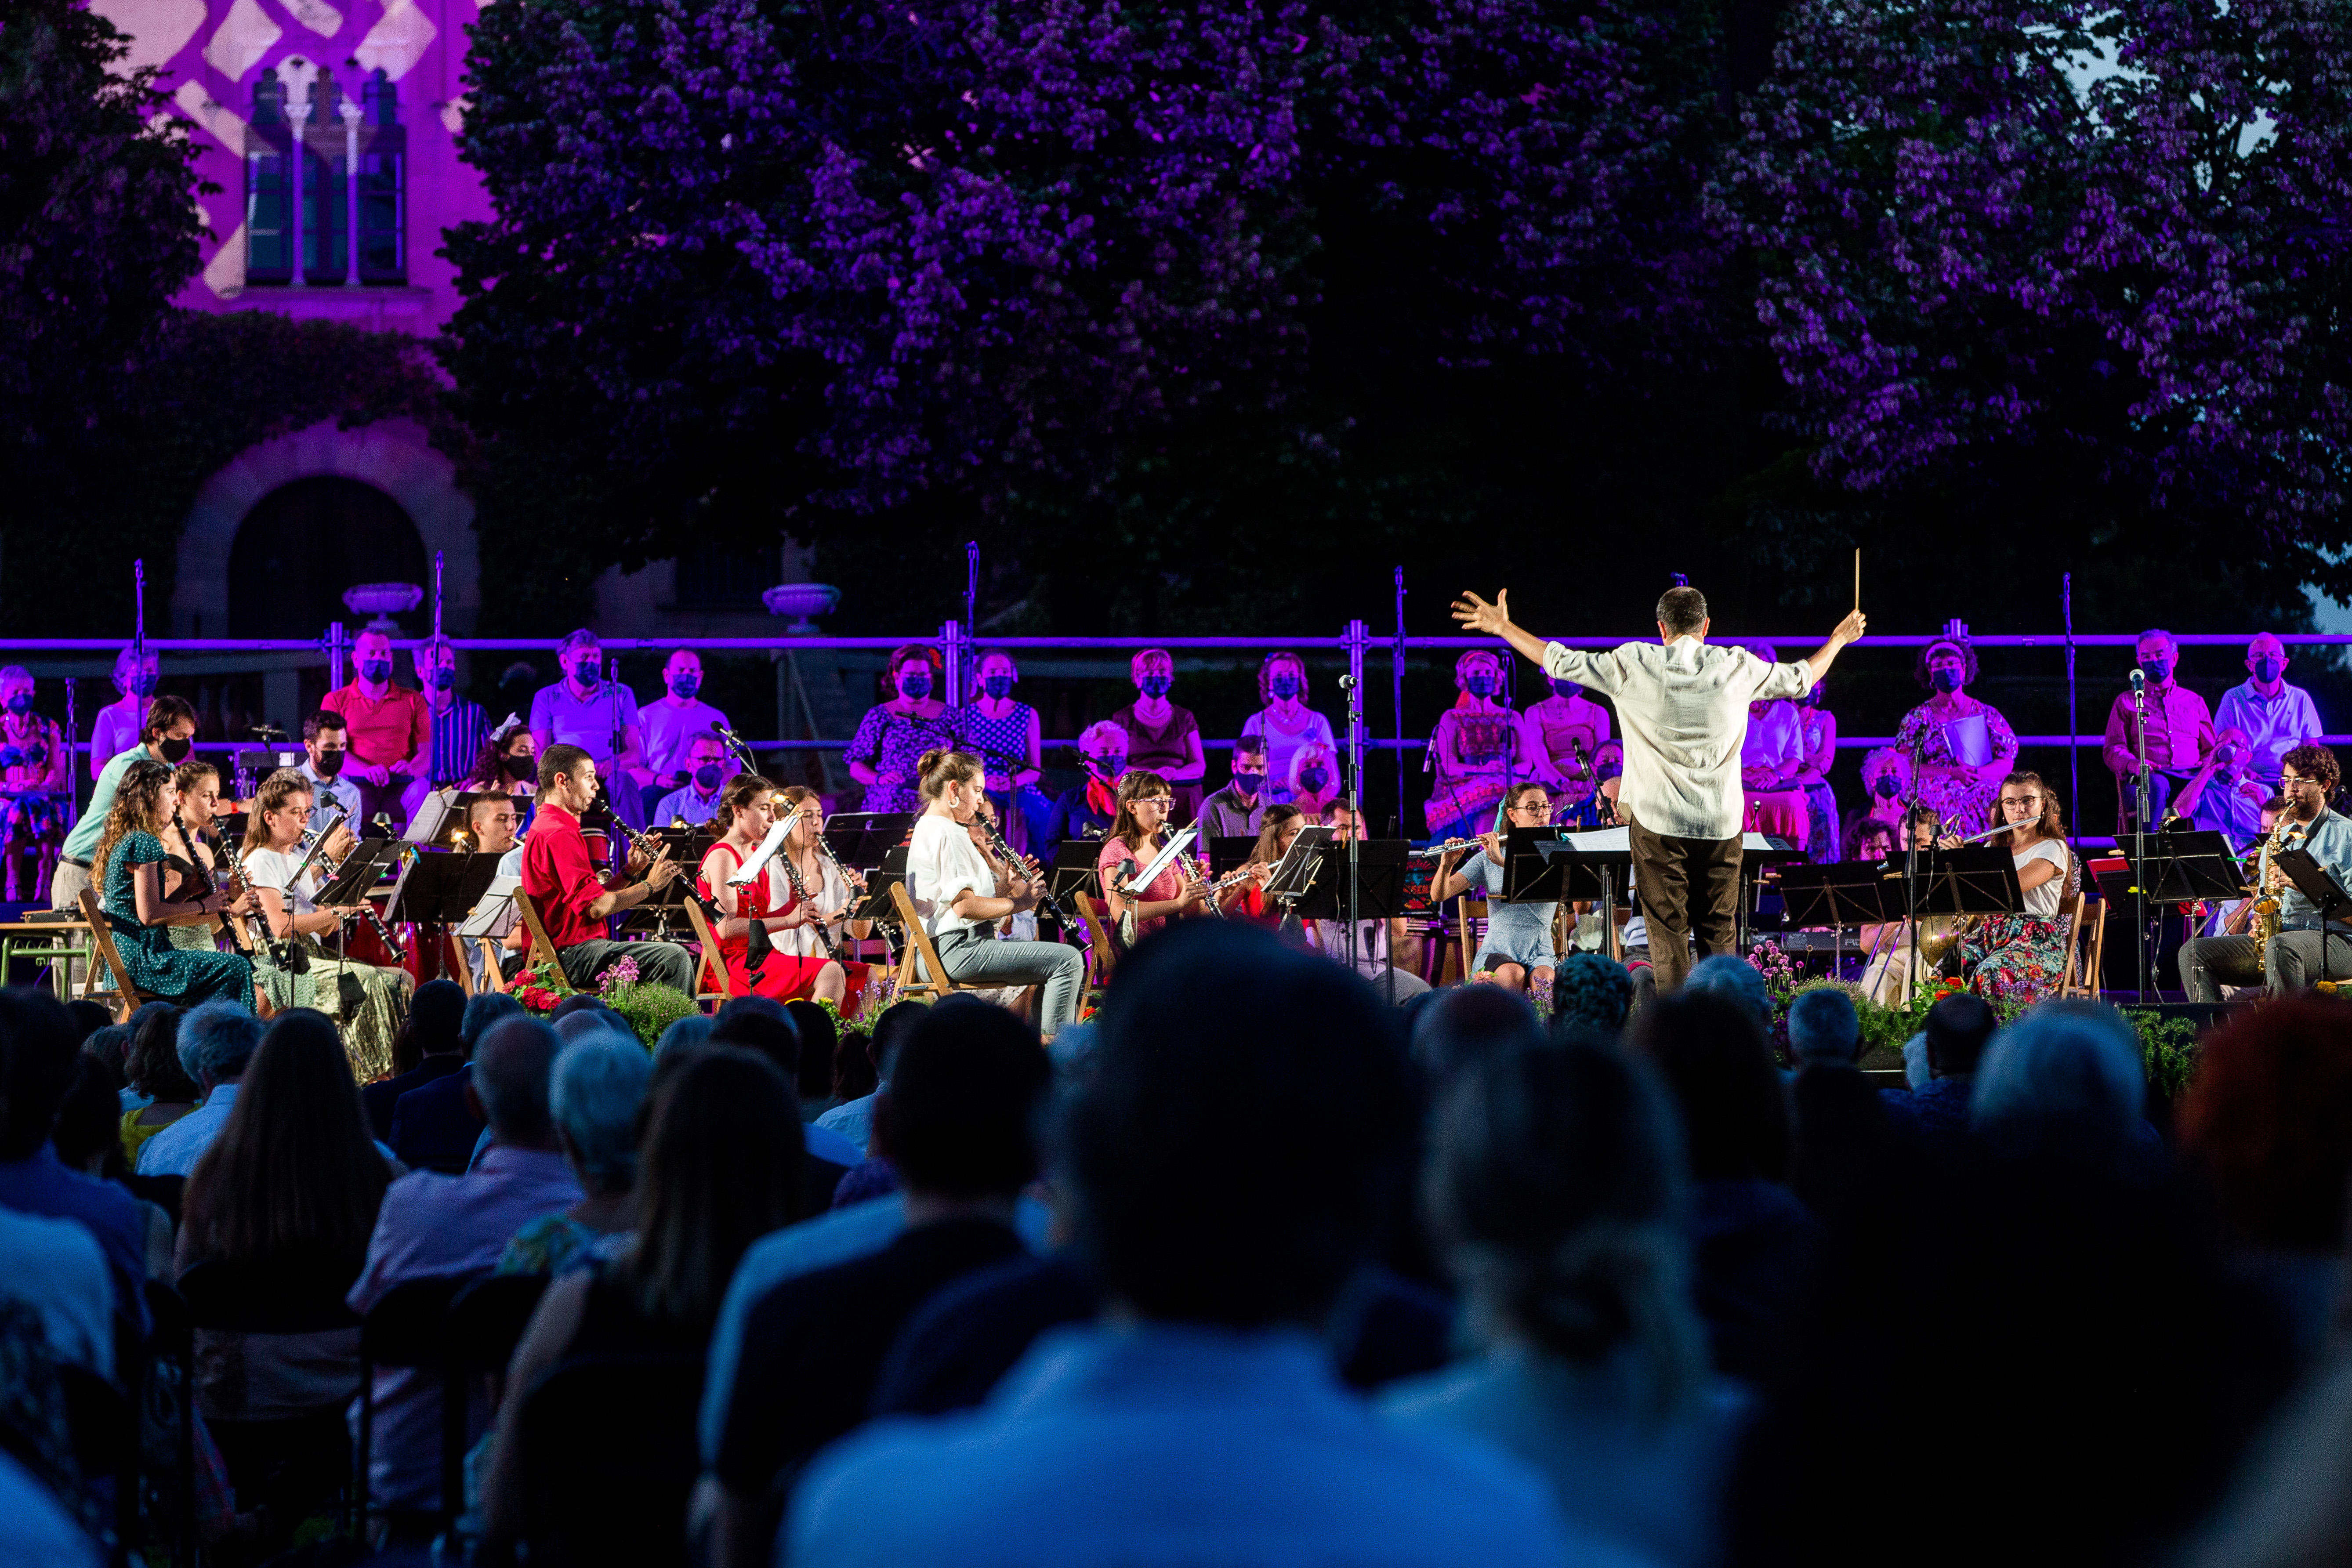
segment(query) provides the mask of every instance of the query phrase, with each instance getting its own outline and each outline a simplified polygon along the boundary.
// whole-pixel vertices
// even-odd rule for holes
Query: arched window
[[[364,85],[358,193],[359,277],[364,284],[399,284],[405,282],[404,214],[404,131],[399,123],[396,88],[381,67]]]
[[[299,251],[303,284],[399,286],[405,282],[405,131],[399,125],[396,89],[381,68],[365,82],[357,114],[344,115],[345,97],[331,71],[321,68],[311,81],[305,100],[289,114],[287,84],[268,68],[257,80],[245,148],[247,284],[290,285]],[[302,152],[299,163],[293,155],[298,119]]]
[[[255,86],[251,116],[245,133],[245,222],[247,239],[247,280],[248,284],[284,284],[290,280],[292,265],[289,162],[292,133],[285,111],[286,89],[274,69],[263,69]]]

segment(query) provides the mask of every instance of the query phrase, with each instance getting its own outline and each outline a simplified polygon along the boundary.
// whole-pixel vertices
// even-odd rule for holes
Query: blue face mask
[[[159,682],[159,675],[154,672],[142,672],[132,679],[130,688],[131,693],[140,696],[151,696],[155,690]]]
[[[1265,775],[1261,772],[1248,772],[1235,771],[1232,775],[1233,785],[1244,795],[1255,795],[1263,786]]]
[[[390,678],[393,668],[392,661],[388,659],[372,659],[359,662],[359,670],[363,679],[373,683],[383,683]]]
[[[1145,675],[1137,682],[1138,688],[1147,698],[1163,698],[1172,689],[1172,676],[1154,673]]]
[[[1014,678],[1009,675],[998,674],[986,677],[982,683],[984,690],[989,697],[1001,700],[1009,696],[1015,683]]]
[[[8,698],[6,704],[8,711],[21,716],[29,711],[33,705],[32,693],[24,691],[18,691]]]
[[[705,763],[695,769],[693,776],[694,782],[698,788],[705,793],[715,791],[720,784],[723,774],[722,763]]]
[[[1300,788],[1308,793],[1318,793],[1325,787],[1330,778],[1328,770],[1318,768],[1301,769],[1298,774]]]
[[[1465,689],[1471,694],[1481,697],[1490,696],[1496,689],[1496,679],[1493,675],[1483,672],[1473,672],[1465,678]]]
[[[1301,682],[1297,676],[1285,673],[1273,676],[1268,679],[1268,690],[1275,699],[1286,700],[1297,697],[1300,692]]]
[[[699,674],[681,673],[671,678],[670,688],[673,694],[682,700],[694,699],[702,682]]]
[[[435,668],[425,676],[427,685],[437,690],[446,690],[454,688],[455,679],[454,666]]]
[[[1548,683],[1554,694],[1563,699],[1570,699],[1580,695],[1583,689],[1580,684],[1572,680],[1552,679]]]
[[[2160,685],[2171,676],[2173,666],[2171,659],[2161,658],[2143,658],[2138,665],[2149,683]]]
[[[593,686],[601,681],[602,667],[600,658],[581,659],[575,666],[574,679],[581,686]]]
[[[1890,774],[1882,774],[1872,785],[1874,795],[1881,799],[1892,800],[1899,797],[1902,792],[1902,784],[1896,776]]]
[[[1963,683],[1963,672],[1956,669],[1942,668],[1931,671],[1930,681],[1933,689],[1940,693],[1950,693],[1959,690]]]
[[[902,695],[912,700],[920,700],[928,697],[932,689],[931,675],[927,670],[913,670],[904,674],[899,678],[898,689]]]
[[[2253,660],[2256,678],[2265,682],[2273,681],[2279,679],[2284,669],[2284,661],[2276,658],[2262,657]]]

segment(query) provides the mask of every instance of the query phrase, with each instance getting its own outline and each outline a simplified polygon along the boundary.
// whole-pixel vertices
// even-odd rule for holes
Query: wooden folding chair
[[[569,994],[572,989],[563,979],[563,973],[554,947],[549,938],[530,896],[518,889],[512,895],[516,908],[531,939],[527,961],[530,966],[548,965],[555,976],[554,989],[560,994]]]
[[[99,973],[94,965],[83,990],[83,998],[100,1001],[114,1008],[117,1021],[126,1023],[148,998],[133,987],[112,937],[111,930],[94,890],[85,888],[79,894],[79,906],[90,930],[93,945],[116,988],[110,994],[98,985]]]
[[[1081,1000],[1081,1015],[1097,1005],[1115,968],[1117,953],[1110,938],[1110,918],[1108,909],[1091,894],[1080,891],[1074,894],[1074,907],[1087,927],[1088,938],[1088,972]]]
[[[907,938],[895,983],[895,995],[901,999],[921,996],[940,997],[956,991],[971,989],[949,977],[929,933],[902,882],[892,882],[889,890]],[[918,958],[929,979],[918,978],[916,973]]]
[[[1457,980],[1466,982],[1472,978],[1472,958],[1479,944],[1474,944],[1474,921],[1485,921],[1489,908],[1485,899],[1474,900],[1465,893],[1454,899],[1454,927],[1453,939],[1439,984],[1451,984]]]
[[[719,950],[718,942],[702,908],[694,898],[685,900],[685,907],[700,951],[695,980],[695,995],[698,1003],[715,1001],[722,1005],[732,998],[731,982]],[[710,990],[703,989],[702,981],[707,972],[714,982]]]
[[[2064,926],[2067,949],[2066,963],[2054,995],[2099,997],[2101,994],[2105,900],[2090,899],[2086,890],[2077,889],[2061,903],[2061,920]],[[2089,921],[2087,936],[2084,923]]]

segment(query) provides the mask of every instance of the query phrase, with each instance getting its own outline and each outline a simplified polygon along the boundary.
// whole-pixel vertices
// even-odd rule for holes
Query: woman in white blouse
[[[2009,773],[2000,785],[1992,822],[2011,824],[2009,830],[1992,840],[2010,848],[2023,897],[2023,910],[2018,915],[1990,917],[1976,923],[1965,936],[1961,949],[1974,988],[1990,1000],[2031,1004],[2055,987],[2063,973],[2068,936],[2058,917],[2061,900],[2072,879],[2072,865],[2058,800],[2037,773],[2019,772]]]
[[[1084,960],[1077,949],[1053,942],[995,940],[996,923],[1034,906],[1039,891],[1013,867],[999,864],[975,845],[968,828],[984,794],[982,763],[969,753],[936,749],[923,753],[918,765],[918,786],[926,805],[914,828],[907,862],[906,883],[908,894],[950,978],[987,987],[1040,984],[1040,1034],[1049,1039],[1075,1016],[1084,975]]]

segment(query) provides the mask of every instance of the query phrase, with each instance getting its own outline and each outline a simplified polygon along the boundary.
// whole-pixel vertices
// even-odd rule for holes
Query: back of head
[[[1724,952],[1705,957],[1693,966],[1685,980],[1685,990],[1719,994],[1743,1007],[1760,1027],[1769,1031],[1771,1016],[1770,994],[1760,972],[1743,958]]]
[[[496,1140],[501,1144],[547,1147],[553,1134],[550,1098],[551,1068],[561,1044],[552,1027],[527,1016],[502,1020],[484,1036],[474,1055],[470,1081]]]
[[[2233,1238],[2246,1245],[2329,1254],[2343,1248],[2347,1221],[2347,1187],[2352,1177],[2352,1004],[2305,992],[2274,999],[2237,1015],[2202,1039],[2194,1077],[2178,1111],[2183,1152],[2215,1192]]]
[[[134,1035],[128,1026],[110,1024],[90,1033],[81,1040],[79,1050],[81,1055],[98,1062],[110,1076],[119,1079],[119,1088],[131,1087],[131,1049]],[[173,1073],[179,1074],[174,1055]]]
[[[1995,1036],[1980,1064],[1970,1096],[1970,1125],[2006,1152],[2066,1148],[2095,1157],[2125,1147],[2138,1129],[2145,1095],[2145,1077],[2136,1032],[2116,1009],[2089,1000],[2060,999],[2042,1003]]]
[[[1630,1340],[1640,1348],[1654,1394],[1670,1406],[1696,1387],[1705,1367],[1704,1339],[1686,1299],[1688,1259],[1683,1227],[1684,1177],[1679,1131],[1672,1100],[1647,1065],[1627,1058],[1598,1036],[1570,1036],[1559,1042],[1507,1047],[1465,1064],[1439,1100],[1425,1202],[1454,1272],[1469,1295],[1473,1329],[1484,1342],[1515,1341],[1579,1363],[1596,1363]]]
[[[1668,589],[1658,600],[1655,608],[1655,618],[1670,636],[1678,637],[1697,632],[1708,618],[1708,609],[1703,595],[1696,588],[1682,584]]]
[[[86,1039],[96,1031],[112,1026],[112,1013],[105,1005],[89,998],[78,998],[67,1004],[75,1035],[78,1039]]]
[[[1788,1035],[1792,1052],[1803,1065],[1853,1066],[1859,1058],[1859,1019],[1852,997],[1841,988],[1831,984],[1801,993],[1792,1002],[1788,1014]]]
[[[670,1052],[707,1043],[713,1027],[713,1021],[706,1015],[695,1013],[676,1019],[665,1027],[656,1045],[655,1054],[657,1058],[665,1057]]]
[[[590,1007],[576,1010],[553,1021],[552,1026],[560,1041],[567,1047],[593,1039],[617,1038],[635,1044],[635,1037],[625,1020],[617,1013],[604,1007]]]
[[[709,1038],[709,1043],[744,1047],[769,1058],[790,1083],[797,1084],[801,1049],[799,1032],[782,1005],[771,998],[755,994],[733,998],[721,1006]]]
[[[58,1105],[50,1133],[58,1159],[71,1168],[111,1177],[121,1173],[121,1099],[102,1064],[87,1051],[78,1052],[74,1061],[75,1076]]]
[[[1051,1077],[1051,1064],[1033,1027],[1004,1009],[975,999],[951,997],[934,1005],[907,1037],[889,1084],[876,1103],[873,1125],[874,1151],[889,1158],[908,1191],[950,1198],[1013,1197],[1036,1173],[1038,1121]]]
[[[445,1055],[463,1050],[462,1032],[469,1001],[461,986],[449,980],[434,980],[416,987],[403,1030],[418,1056]]]
[[[767,1059],[739,1049],[702,1047],[678,1056],[655,1093],[637,1178],[637,1238],[625,1268],[644,1310],[663,1321],[701,1330],[712,1323],[737,1261],[753,1240],[795,1218],[803,1134],[789,1084]]]
[[[184,1201],[184,1222],[200,1256],[251,1262],[317,1262],[358,1267],[391,1173],[373,1140],[346,1053],[333,1022],[315,1010],[296,1007],[271,1020],[245,1073],[230,1113],[191,1173]]]
[[[1943,1077],[1965,1077],[1976,1073],[1985,1049],[1999,1027],[1999,1019],[1986,1001],[1973,993],[1961,993],[1941,998],[1929,1008],[1924,1030],[1930,1068]]]
[[[1065,1154],[1080,1241],[1110,1292],[1150,1317],[1243,1325],[1317,1321],[1371,1247],[1409,1173],[1416,1115],[1410,1074],[1393,1014],[1369,981],[1315,954],[1294,952],[1265,930],[1195,921],[1178,924],[1123,961],[1107,1002],[1086,1079],[1065,1119]]]
[[[786,1011],[794,1025],[799,1043],[799,1095],[803,1100],[825,1100],[831,1093],[837,1031],[832,1014],[814,1001],[800,999],[786,1003]]]
[[[1588,1029],[1612,1034],[1623,1027],[1633,995],[1633,977],[1623,965],[1596,952],[1573,952],[1561,958],[1556,967],[1553,986],[1553,1027],[1556,1032]]]
[[[1442,1083],[1467,1062],[1491,1051],[1540,1039],[1543,1030],[1532,1007],[1522,995],[1493,984],[1467,984],[1443,989],[1414,1016],[1410,1045],[1412,1057],[1433,1083]]]
[[[583,1013],[600,1014],[609,1010],[609,1004],[596,992],[580,991],[564,997],[551,1012],[547,1020],[551,1026],[560,1025],[566,1018]]]
[[[635,1042],[601,1032],[594,1037],[568,1046],[557,1058],[551,1075],[550,1108],[584,1187],[593,1193],[625,1192],[634,1181],[637,1159],[637,1124],[652,1074],[652,1064],[646,1051]]]
[[[177,1053],[189,1078],[201,1083],[208,1078],[215,1083],[235,1080],[242,1074],[259,1044],[266,1027],[265,1023],[239,1003],[218,1000],[202,1004],[181,1016],[177,1029]]]
[[[0,1110],[5,1110],[5,1127],[0,1127],[0,1160],[20,1160],[34,1154],[48,1141],[55,1115],[76,1074],[78,1047],[69,1014],[47,992],[28,987],[11,987],[0,992]]]
[[[1759,1026],[1748,1009],[1724,994],[1687,988],[1644,1009],[1634,1032],[1638,1049],[1660,1068],[1682,1112],[1685,1145],[1693,1175],[1700,1180],[1785,1179],[1790,1152],[1790,1128],[1783,1084]]]
[[[478,993],[467,1000],[459,1032],[461,1049],[470,1060],[481,1038],[491,1026],[506,1017],[524,1016],[525,1010],[513,995],[502,992]]]
[[[885,1009],[876,1019],[873,1026],[871,1048],[877,1071],[881,1079],[887,1080],[891,1073],[898,1050],[913,1029],[928,1014],[929,1009],[924,1004],[913,1001],[901,1001]]]
[[[126,1074],[131,1085],[151,1099],[166,1103],[187,1103],[198,1099],[200,1090],[183,1063],[178,1049],[179,1009],[156,1003],[134,1015]]]

